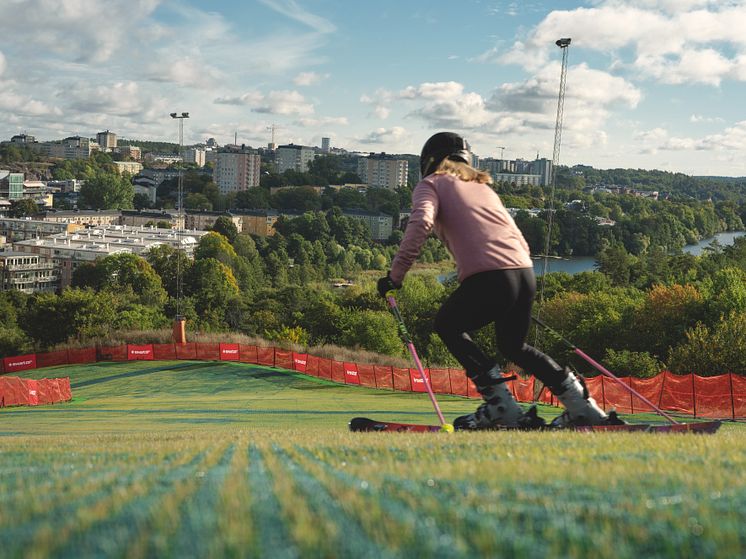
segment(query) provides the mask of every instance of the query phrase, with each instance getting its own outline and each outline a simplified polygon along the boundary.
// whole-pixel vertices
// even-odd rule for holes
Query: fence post
[[[695,419],[697,416],[696,395],[694,373],[690,373],[691,378],[692,382],[692,399],[693,415]]]
[[[731,401],[732,415],[732,419],[735,420],[735,395],[733,385],[733,373],[728,373],[729,379],[730,393]]]
[[[667,377],[668,371],[664,371],[661,373],[663,376],[661,384],[661,389],[659,397],[658,407],[662,409],[662,401],[665,390],[665,382]]]
[[[604,410],[605,412],[607,408],[607,404],[605,396],[605,390],[604,377],[602,374],[601,379],[601,384],[602,402],[602,406]]]

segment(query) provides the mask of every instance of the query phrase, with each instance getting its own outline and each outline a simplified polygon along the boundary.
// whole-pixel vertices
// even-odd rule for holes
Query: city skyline
[[[368,152],[417,153],[425,139],[438,130],[453,130],[466,136],[479,156],[509,159],[551,157],[561,54],[554,40],[571,36],[563,137],[559,164],[660,169],[696,175],[746,176],[746,115],[741,107],[746,89],[746,40],[739,31],[746,22],[746,1],[673,0],[518,2],[475,0],[460,3],[403,1],[360,4],[329,0],[266,0],[205,3],[150,0],[108,2],[27,0],[0,4],[0,28],[6,39],[0,46],[0,137],[26,132],[44,141],[111,130],[120,138],[178,142],[178,131],[168,113],[187,110],[191,116],[184,129],[185,144],[197,143],[214,136],[221,145],[235,141],[258,147],[270,143],[269,127],[276,124],[276,142],[321,146],[321,137],[330,137],[332,146]]]

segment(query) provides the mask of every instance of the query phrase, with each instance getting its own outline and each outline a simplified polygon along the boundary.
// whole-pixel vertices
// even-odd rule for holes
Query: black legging
[[[566,373],[553,359],[525,342],[530,325],[532,304],[536,289],[536,285],[533,268],[497,270],[478,273],[465,279],[452,295],[444,303],[435,318],[435,329],[449,350],[463,366],[468,376],[479,386],[486,386],[495,383],[486,374],[495,364],[472,340],[467,333],[494,322],[497,346],[502,355],[536,377],[550,387],[558,386],[566,377]]]

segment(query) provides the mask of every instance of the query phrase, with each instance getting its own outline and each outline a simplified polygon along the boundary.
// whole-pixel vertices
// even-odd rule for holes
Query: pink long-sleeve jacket
[[[448,174],[432,174],[420,181],[414,189],[412,197],[412,212],[399,250],[392,263],[390,278],[399,284],[418,256],[425,241],[433,229],[455,259],[459,281],[480,272],[501,269],[532,268],[528,244],[498,196],[488,185],[475,182],[466,182]]]

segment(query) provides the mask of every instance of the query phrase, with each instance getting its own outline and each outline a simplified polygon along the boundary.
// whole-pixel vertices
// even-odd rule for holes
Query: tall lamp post
[[[183,238],[184,219],[183,206],[183,127],[184,119],[189,118],[189,112],[175,113],[170,113],[171,119],[177,119],[179,123],[179,154],[182,159],[178,169],[178,186],[177,203],[178,207],[177,220],[177,240],[179,248],[177,250],[177,273],[176,314],[173,327],[174,342],[178,344],[186,344],[186,338],[185,325],[186,321],[181,309],[182,294],[181,245]]]

